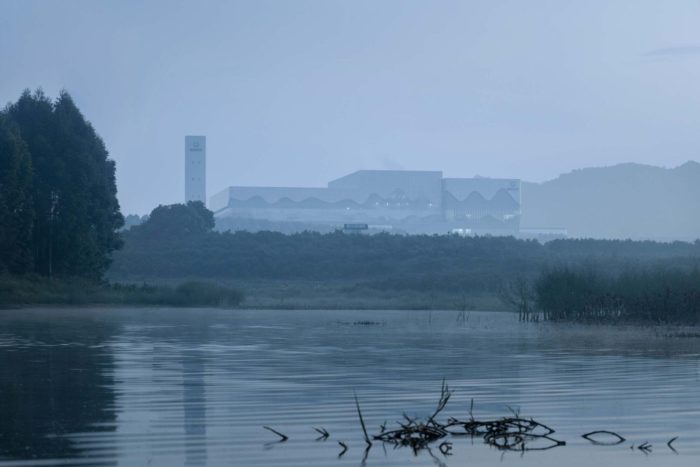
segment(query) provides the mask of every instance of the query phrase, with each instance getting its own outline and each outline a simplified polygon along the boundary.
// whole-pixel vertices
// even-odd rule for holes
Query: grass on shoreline
[[[360,282],[353,280],[311,280],[250,279],[236,281],[236,286],[245,292],[245,300],[243,306],[248,309],[270,309],[291,310],[320,309],[331,310],[449,310],[466,311],[470,310],[493,311],[508,311],[507,307],[496,293],[487,290],[479,291],[440,290],[412,287],[399,290],[395,288],[378,286],[371,282]],[[171,287],[188,280],[204,280],[196,277],[186,277],[175,279],[144,276],[130,277],[112,277],[108,278],[114,282],[138,284],[143,282]],[[226,278],[210,278],[214,283],[225,285],[230,281]]]
[[[75,278],[48,279],[36,276],[17,277],[13,276],[0,276],[0,307],[22,306],[36,304],[69,305],[109,304],[162,305],[178,307],[198,306],[209,307],[236,307],[243,301],[243,294],[239,290],[209,282],[187,281],[177,285],[119,284],[97,283]]]
[[[339,310],[344,309],[367,310],[399,309],[412,310],[468,310],[503,311],[507,308],[494,293],[454,293],[446,291],[404,290],[383,289],[351,281],[260,280],[256,281],[238,281],[235,289],[228,286],[226,280],[204,280],[197,278],[183,278],[177,280],[147,277],[131,278],[110,278],[110,283],[96,283],[74,278],[49,280],[38,276],[23,277],[0,275],[0,307],[44,304],[49,305],[158,305],[182,307],[229,307],[244,306],[249,309],[274,309],[289,310],[318,309]]]

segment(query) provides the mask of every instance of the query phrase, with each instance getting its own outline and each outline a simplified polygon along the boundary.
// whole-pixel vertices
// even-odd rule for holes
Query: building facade
[[[326,187],[316,188],[254,187],[230,187],[214,195],[210,201],[210,207],[215,213],[218,222],[229,229],[265,221],[273,231],[286,225],[297,225],[307,229],[317,228],[322,231],[341,229],[347,224],[367,224],[370,230],[385,230],[410,233],[444,233],[455,231],[477,234],[515,235],[519,232],[521,211],[520,180],[513,179],[465,178],[443,178],[441,171],[429,171],[361,170],[329,182]]]

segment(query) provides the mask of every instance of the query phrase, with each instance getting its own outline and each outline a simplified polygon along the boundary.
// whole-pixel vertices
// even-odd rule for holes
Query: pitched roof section
[[[442,180],[442,171],[408,171],[386,170],[360,170],[329,182],[328,185],[329,189],[348,190],[369,193],[374,193],[385,198],[403,197],[413,200],[425,200],[436,205],[441,204]]]
[[[503,190],[518,204],[520,204],[520,180],[516,179],[467,178],[444,178],[443,183],[444,191],[450,193],[456,200],[466,200],[471,194],[475,192],[481,195],[485,200],[490,200],[497,196],[504,196],[498,192]]]

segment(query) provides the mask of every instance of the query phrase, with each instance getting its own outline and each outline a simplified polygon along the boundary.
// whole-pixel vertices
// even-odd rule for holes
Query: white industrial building
[[[441,171],[361,170],[329,182],[326,187],[313,188],[291,187],[230,187],[211,197],[209,207],[216,214],[218,224],[225,228],[235,229],[258,225],[268,229],[286,231],[304,229],[331,230],[341,228],[347,224],[374,226],[381,226],[381,230],[392,230],[411,233],[445,233],[456,230],[481,234],[514,235],[519,232],[521,211],[520,180],[514,179],[467,178],[443,178]]]

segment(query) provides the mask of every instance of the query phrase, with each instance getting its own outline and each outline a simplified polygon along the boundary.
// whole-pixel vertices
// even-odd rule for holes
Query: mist
[[[594,465],[698,467],[700,458],[700,209],[700,2],[644,0],[308,0],[184,1],[4,0],[0,2],[0,366],[0,467],[21,465],[276,466],[437,466],[549,467]]]
[[[0,14],[1,101],[14,101],[24,88],[42,88],[51,96],[66,88],[103,139],[117,165],[118,198],[124,214],[145,214],[158,205],[183,201],[183,136],[191,134],[207,135],[207,190],[210,195],[230,186],[325,186],[326,182],[360,169],[442,170],[446,177],[485,176],[543,182],[576,169],[632,162],[670,168],[698,158],[700,110],[700,31],[697,27],[700,5],[690,0],[664,4],[652,1],[608,2],[508,1],[206,2],[162,1],[158,2],[5,1]]]

